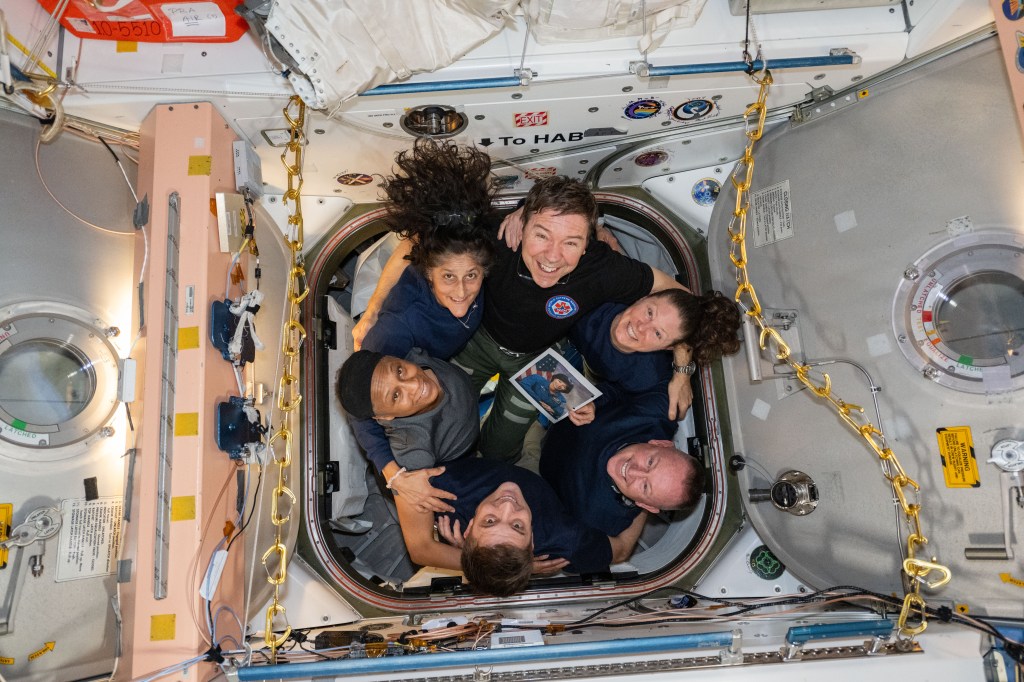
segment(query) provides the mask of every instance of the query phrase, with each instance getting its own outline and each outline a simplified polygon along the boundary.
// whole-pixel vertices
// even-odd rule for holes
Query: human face
[[[415,415],[430,410],[441,398],[443,393],[433,372],[403,359],[387,356],[380,361],[374,371],[371,381],[371,402],[376,420],[388,420]]]
[[[559,214],[550,209],[544,209],[531,215],[524,228],[522,247],[522,258],[534,282],[542,288],[550,288],[575,269],[586,249],[589,224],[584,216],[576,214]]]
[[[676,450],[671,441],[650,441],[625,447],[609,459],[606,470],[617,488],[640,507],[652,513],[657,513],[664,508],[678,507],[683,481],[694,474],[692,458]]]
[[[610,331],[612,344],[618,350],[625,353],[648,352],[667,349],[682,336],[682,320],[677,308],[666,299],[656,296],[646,296],[623,311],[613,320]]]
[[[551,393],[560,392],[565,392],[568,387],[562,380],[558,379],[553,379],[549,384],[549,388]]]
[[[524,498],[518,485],[512,482],[505,482],[478,504],[474,517],[467,528],[466,535],[472,534],[478,545],[485,546],[492,546],[506,544],[521,548],[532,548],[532,513]]]
[[[456,317],[462,317],[466,315],[478,295],[483,282],[484,270],[476,260],[468,254],[454,254],[443,257],[437,265],[428,269],[426,273],[426,278],[438,303],[449,310]]]

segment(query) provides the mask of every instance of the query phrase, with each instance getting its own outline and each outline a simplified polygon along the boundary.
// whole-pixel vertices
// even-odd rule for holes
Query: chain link
[[[819,384],[810,377],[810,366],[794,360],[790,347],[765,317],[747,269],[746,232],[750,190],[755,163],[753,153],[755,143],[762,138],[767,110],[766,101],[773,80],[770,72],[766,69],[750,77],[760,88],[757,101],[747,107],[744,113],[747,141],[744,152],[730,178],[736,190],[735,208],[728,229],[730,244],[730,259],[736,270],[737,287],[735,299],[760,330],[759,343],[761,350],[771,350],[777,359],[789,365],[801,383],[815,395],[828,402],[847,425],[864,439],[883,464],[883,471],[902,510],[909,528],[902,570],[906,577],[906,594],[897,625],[902,636],[915,637],[927,628],[926,603],[920,593],[921,585],[934,589],[945,585],[951,579],[951,571],[944,565],[918,558],[916,553],[929,542],[921,530],[920,515],[921,505],[907,501],[907,488],[919,493],[920,485],[909,477],[892,450],[887,447],[884,436],[880,430],[863,416],[863,407],[844,401],[833,393],[830,377],[824,373]],[[925,579],[934,573],[930,580]]]
[[[271,521],[275,529],[274,541],[261,558],[268,580],[273,587],[273,599],[267,610],[264,640],[270,651],[271,662],[276,663],[276,650],[286,642],[293,628],[287,624],[286,609],[280,602],[281,588],[287,578],[288,551],[284,540],[297,497],[288,486],[288,471],[291,466],[294,425],[302,398],[299,380],[299,352],[307,334],[300,320],[300,305],[308,294],[302,257],[303,235],[303,221],[301,209],[302,153],[304,143],[305,105],[299,97],[292,97],[283,113],[290,126],[291,138],[280,158],[287,171],[287,188],[282,201],[292,204],[288,221],[289,231],[286,242],[291,254],[291,260],[287,286],[288,313],[282,329],[281,355],[282,359],[277,395],[277,408],[280,413],[280,422],[269,440],[268,448],[272,455],[277,474],[271,502]],[[286,627],[279,637],[274,637],[275,621],[279,616],[284,620]]]

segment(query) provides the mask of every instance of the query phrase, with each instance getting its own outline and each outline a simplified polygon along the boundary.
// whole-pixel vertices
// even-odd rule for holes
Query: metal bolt
[[[111,326],[105,330],[104,334],[108,337],[117,337],[120,333],[120,329],[115,326]]]
[[[512,99],[513,99],[517,100],[522,98],[523,97],[522,93],[514,93],[511,95]]]
[[[626,86],[622,88],[622,92],[627,93],[631,92],[633,89],[633,87],[631,86]]]
[[[313,130],[315,134],[321,135],[325,134],[325,130],[320,128],[318,128]]]
[[[207,56],[207,52],[206,51],[202,51],[201,54],[202,57],[206,57]]]
[[[385,122],[381,125],[386,128],[390,128],[393,127],[394,124],[391,122]]]
[[[107,426],[100,429],[99,434],[100,437],[108,438],[113,436],[115,434],[115,430],[109,426]]]
[[[913,311],[917,311],[918,310],[918,306],[916,304],[912,304],[911,306],[911,310]]]
[[[325,623],[330,621],[330,619],[329,615],[326,615],[322,616],[322,622],[326,622]]]
[[[530,152],[532,154],[536,154],[540,152],[541,151],[537,148],[533,148],[535,149],[531,149]]]
[[[600,110],[599,109],[598,107],[589,107],[587,111],[591,113],[595,113]]]
[[[904,343],[907,341],[907,337],[905,334],[901,334],[897,336],[899,343]]]
[[[716,174],[720,174],[723,172],[722,169],[723,168],[717,167],[713,170]]]
[[[912,267],[908,267],[903,274],[904,278],[911,281],[916,280],[920,277],[920,272],[916,268]]]
[[[927,272],[927,277],[932,278],[934,278],[936,273],[935,272],[934,270],[931,270]]]
[[[487,117],[486,116],[482,114],[478,114],[474,116],[475,121],[476,120],[483,120]]]
[[[924,367],[923,373],[924,377],[932,380],[936,380],[939,378],[940,374],[939,370],[932,366]]]
[[[675,181],[675,178],[673,177],[669,177],[667,181],[667,182],[671,182],[670,183]]]
[[[671,125],[671,121],[665,121],[661,123],[661,127],[662,125],[663,127]]]
[[[624,169],[621,167],[616,167],[612,169],[615,172],[620,172]]]

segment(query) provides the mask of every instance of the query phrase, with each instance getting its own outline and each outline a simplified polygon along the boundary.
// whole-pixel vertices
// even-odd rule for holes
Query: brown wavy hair
[[[466,537],[463,545],[460,564],[466,578],[476,591],[487,595],[506,597],[521,591],[527,587],[532,570],[532,547],[519,548],[509,544],[500,544],[492,546],[482,546],[470,537]]]
[[[693,348],[693,359],[699,364],[704,366],[725,355],[731,355],[740,349],[738,334],[741,323],[741,313],[736,303],[715,289],[700,296],[680,289],[669,289],[651,295],[666,300],[676,308],[682,321],[681,335],[673,343],[685,342]]]
[[[493,259],[494,247],[491,224],[495,216],[492,204],[495,192],[491,179],[491,161],[489,156],[476,148],[428,138],[418,138],[412,149],[399,152],[396,156],[394,174],[385,178],[381,186],[388,204],[385,221],[392,230],[407,238],[412,238],[414,243],[409,261],[424,273],[446,256],[467,254],[487,269]]]

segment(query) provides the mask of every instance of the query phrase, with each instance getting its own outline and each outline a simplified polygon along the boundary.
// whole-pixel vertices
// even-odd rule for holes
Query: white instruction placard
[[[83,498],[62,500],[62,525],[60,531],[55,582],[64,582],[115,573],[123,513],[123,497],[117,496],[88,501]]]
[[[749,198],[753,216],[753,238],[755,247],[761,247],[794,236],[790,189],[789,179],[751,193]]]

